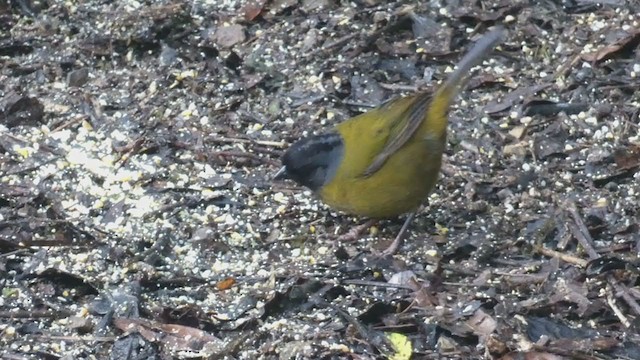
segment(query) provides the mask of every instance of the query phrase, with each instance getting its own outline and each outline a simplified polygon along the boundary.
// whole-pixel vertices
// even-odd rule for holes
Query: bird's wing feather
[[[428,107],[430,96],[426,93],[420,93],[411,101],[415,104],[410,104],[407,108],[410,113],[397,118],[403,121],[395,121],[392,125],[390,140],[385,145],[385,146],[363,173],[362,176],[367,177],[375,173],[382,167],[389,157],[406,144],[416,131],[424,119]]]

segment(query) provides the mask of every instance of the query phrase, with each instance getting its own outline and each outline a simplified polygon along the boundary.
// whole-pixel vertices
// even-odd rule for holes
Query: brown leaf
[[[628,147],[616,149],[614,153],[614,159],[616,164],[619,168],[623,170],[628,170],[640,166],[640,146],[636,145],[633,145]]]
[[[217,286],[218,290],[227,290],[231,288],[236,282],[234,278],[230,277],[216,283],[216,288]]]
[[[147,340],[156,343],[167,346],[173,351],[199,351],[205,349],[205,345],[210,344],[216,344],[222,342],[218,338],[203,331],[195,328],[174,324],[163,324],[144,319],[115,318],[113,322],[117,328],[127,333],[137,332]],[[207,349],[212,349],[208,345]]]
[[[562,302],[572,302],[578,306],[578,313],[581,315],[585,313],[591,304],[591,301],[588,299],[586,285],[584,285],[566,280],[561,281],[557,281],[554,285],[553,293],[548,297],[551,304]]]
[[[640,30],[636,30],[625,37],[616,41],[614,44],[608,45],[594,52],[580,55],[585,61],[594,62],[600,62],[614,57],[620,54],[625,52],[629,52],[636,48],[640,42]]]
[[[74,330],[78,331],[82,333],[86,333],[90,332],[93,328],[92,321],[88,318],[83,317],[79,316],[72,316],[67,319],[67,327]]]
[[[486,336],[492,333],[496,330],[497,326],[496,320],[492,318],[489,314],[485,313],[482,309],[477,309],[473,315],[468,319],[466,323],[472,330],[474,334],[481,336]]]
[[[414,272],[409,270],[394,273],[388,281],[388,283],[392,284],[409,285],[410,285],[416,282],[412,280],[414,280],[416,276]]]
[[[426,287],[422,287],[414,293],[414,300],[417,305],[422,308],[429,308],[438,305],[438,300],[435,296],[431,295]]]
[[[44,105],[36,98],[18,95],[15,93],[9,93],[0,103],[0,118],[5,126],[9,127],[9,128],[20,125],[35,126],[42,122],[44,111]]]
[[[486,347],[489,352],[493,355],[495,356],[501,354],[503,354],[508,351],[508,348],[506,343],[498,336],[494,334],[488,337],[487,338],[486,343]]]
[[[244,16],[245,21],[252,21],[261,14],[264,9],[264,5],[266,4],[266,0],[252,0],[246,4],[243,8]]]
[[[243,42],[246,38],[245,31],[244,27],[238,24],[233,24],[218,28],[215,34],[215,41],[219,46],[229,48],[236,44]]]

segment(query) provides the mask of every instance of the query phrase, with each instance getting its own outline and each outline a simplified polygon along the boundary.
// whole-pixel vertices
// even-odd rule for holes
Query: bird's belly
[[[386,218],[393,217],[416,210],[432,190],[437,180],[441,163],[441,151],[426,152],[424,147],[414,144],[400,150],[395,155],[391,156],[380,170],[368,177],[338,175],[319,192],[320,197],[327,205],[350,214],[375,218]]]

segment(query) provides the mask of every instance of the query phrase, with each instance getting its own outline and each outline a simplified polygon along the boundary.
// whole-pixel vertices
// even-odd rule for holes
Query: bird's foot
[[[377,255],[380,257],[384,257],[394,255],[402,245],[405,237],[407,236],[408,228],[412,222],[415,217],[415,213],[410,213],[405,221],[398,234],[391,244],[384,250]]]
[[[375,224],[376,220],[369,220],[362,224],[353,227],[346,233],[338,237],[337,240],[339,242],[352,242],[357,241],[366,230]]]

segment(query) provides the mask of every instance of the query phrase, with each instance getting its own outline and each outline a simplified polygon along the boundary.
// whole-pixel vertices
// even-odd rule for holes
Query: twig
[[[146,134],[144,133],[136,139],[131,141],[123,146],[114,146],[113,148],[120,156],[116,159],[115,164],[116,169],[122,168],[132,156],[140,152],[142,146],[146,140]]]
[[[569,254],[567,254],[540,246],[536,246],[535,249],[540,254],[551,257],[556,257],[568,263],[576,265],[584,268],[588,265],[588,261]]]
[[[569,202],[568,206],[568,210],[574,220],[574,224],[569,224],[569,227],[572,233],[585,250],[589,256],[591,260],[599,258],[600,256],[593,246],[593,241],[587,228],[585,224],[577,210],[575,203]]]
[[[62,123],[50,131],[50,133],[54,133],[62,130],[66,128],[81,122],[87,118],[89,117],[85,115],[81,115]]]
[[[560,68],[561,69],[557,70],[553,77],[554,79],[558,79],[560,77],[566,77],[566,76],[577,63],[581,60],[581,56],[580,55],[576,55],[575,57],[570,60],[565,62]]]
[[[369,328],[360,322],[357,318],[352,316],[334,304],[322,300],[318,305],[323,305],[332,309],[335,311],[355,329],[366,343],[371,346],[378,349],[383,354],[390,354],[393,348],[386,337],[380,336],[381,332]]]
[[[379,86],[384,89],[394,91],[406,91],[414,93],[419,91],[418,87],[414,85],[393,84],[382,83],[378,83]]]
[[[43,166],[53,162],[59,159],[61,157],[55,156],[45,160],[41,162],[32,164],[24,167],[25,168],[20,168],[20,166],[25,164],[20,164],[12,167],[4,173],[5,176],[9,176],[21,174],[30,172],[41,169]]]
[[[308,53],[303,56],[307,58],[312,57],[317,54],[326,51],[330,49],[347,43],[348,42],[352,39],[359,35],[358,31],[353,33],[346,35],[335,41],[315,50]]]
[[[45,335],[27,335],[31,337],[38,339],[52,340],[71,341],[76,341],[89,342],[93,341],[100,342],[110,342],[114,341],[118,338],[114,336],[87,336],[83,337],[77,336],[67,336]]]
[[[569,201],[568,206],[568,210],[573,218],[575,224],[569,224],[569,227],[574,236],[587,252],[592,260],[600,257],[593,245],[593,241],[585,224],[577,210],[575,203]],[[634,313],[640,316],[640,306],[637,302],[628,292],[625,285],[619,283],[617,279],[611,275],[607,275],[606,279],[608,283],[616,292],[629,306]],[[627,318],[623,316],[619,309],[613,307],[613,302],[609,300],[609,304],[616,315],[625,327],[629,327],[630,323]]]
[[[20,248],[6,253],[0,254],[0,258],[5,257],[7,257],[21,253],[30,251],[26,248]]]
[[[631,295],[626,287],[618,282],[613,275],[607,275],[607,279],[609,283],[616,291],[616,295],[619,294],[627,303],[637,316],[640,316],[640,306],[632,295]]]
[[[414,290],[414,288],[408,285],[402,284],[395,284],[377,281],[359,280],[355,279],[343,280],[342,283],[350,285],[357,285],[370,286],[384,288],[396,288],[403,289]]]
[[[221,157],[246,158],[254,160],[271,165],[276,167],[280,165],[277,161],[267,158],[261,157],[258,155],[253,153],[237,151],[218,151],[213,153],[210,155]]]
[[[619,308],[615,302],[615,300],[612,295],[612,291],[606,291],[606,294],[607,302],[614,313],[620,320],[623,325],[628,329],[631,325],[630,321],[627,318]],[[607,289],[610,290],[612,289]]]
[[[30,358],[25,355],[14,354],[10,354],[10,353],[5,352],[1,354],[0,353],[0,358],[3,360],[30,360]]]
[[[72,313],[66,312],[61,313],[60,311],[47,309],[45,310],[26,310],[20,309],[17,310],[0,311],[0,318],[25,319],[30,319],[53,318],[59,318],[68,316]]]
[[[279,148],[283,148],[286,146],[285,142],[281,141],[256,140],[246,139],[240,138],[224,137],[212,137],[212,141],[216,142],[225,143],[233,143],[254,144]]]
[[[376,104],[368,103],[357,102],[353,101],[342,101],[342,104],[350,106],[362,107],[369,108],[374,108],[379,105]]]
[[[353,242],[359,239],[366,229],[374,225],[377,222],[374,220],[369,220],[364,223],[353,227],[346,233],[340,236],[337,239],[338,242]]]

